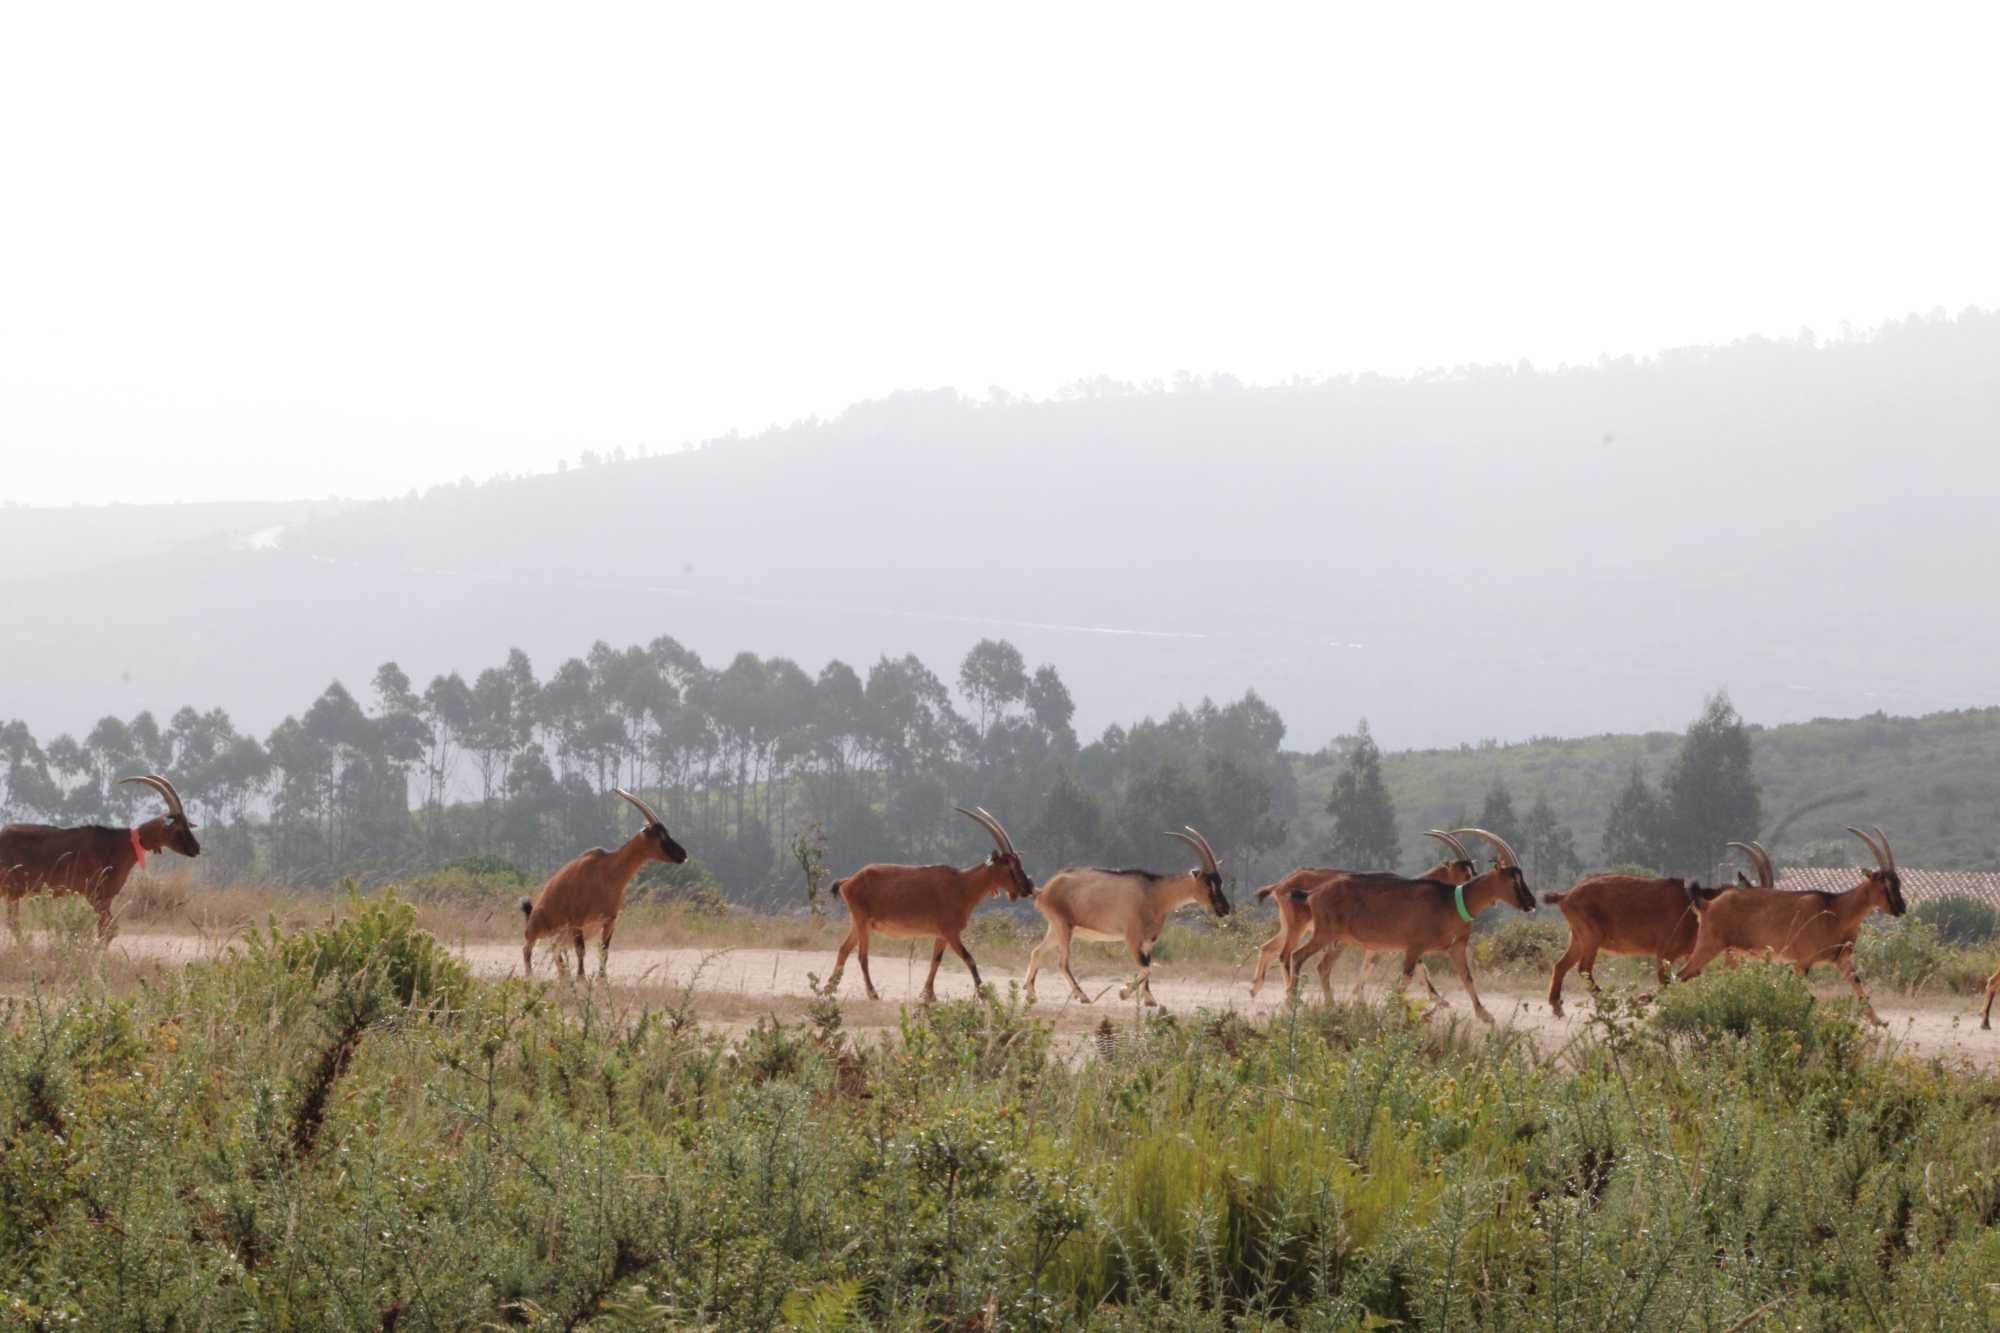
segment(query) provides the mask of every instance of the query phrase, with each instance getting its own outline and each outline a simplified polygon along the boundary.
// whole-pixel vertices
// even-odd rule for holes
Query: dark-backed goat
[[[1296,889],[1309,893],[1353,872],[1328,868],[1305,868],[1291,872],[1282,879],[1257,891],[1258,899],[1275,898],[1280,912],[1280,928],[1260,946],[1250,987],[1251,997],[1258,995],[1270,962],[1297,948],[1312,919],[1309,905],[1291,896]],[[1440,830],[1427,830],[1426,835],[1442,842],[1453,854],[1416,878],[1441,880],[1454,885],[1469,882],[1478,872],[1468,852],[1453,836]],[[1330,953],[1322,957],[1319,967],[1320,984],[1326,999],[1331,1000],[1330,973],[1334,955]],[[1378,951],[1366,949],[1356,983],[1356,994],[1360,993]],[[1425,984],[1436,994],[1426,973]]]
[[[1897,917],[1907,909],[1887,835],[1877,826],[1874,838],[1851,826],[1848,830],[1868,846],[1879,864],[1858,884],[1844,892],[1792,891],[1760,886],[1732,888],[1707,901],[1690,898],[1700,920],[1692,954],[1679,971],[1679,980],[1692,980],[1716,957],[1726,950],[1758,951],[1767,949],[1805,974],[1817,963],[1834,963],[1844,974],[1870,1020],[1880,1025],[1852,960],[1855,943],[1865,918],[1876,909]]]
[[[1308,902],[1312,912],[1311,940],[1285,957],[1288,995],[1295,999],[1303,961],[1324,948],[1337,954],[1349,942],[1380,951],[1401,950],[1404,968],[1396,987],[1399,994],[1427,953],[1447,953],[1478,1017],[1489,1023],[1494,1021],[1480,1000],[1466,959],[1472,924],[1478,913],[1494,903],[1511,902],[1521,911],[1532,912],[1536,903],[1512,848],[1496,835],[1480,828],[1453,830],[1478,837],[1494,846],[1496,865],[1461,885],[1389,874],[1353,875],[1308,893],[1294,891],[1294,900]]]
[[[1699,919],[1692,900],[1711,901],[1725,890],[1673,878],[1602,874],[1584,878],[1567,891],[1542,894],[1541,902],[1559,908],[1569,926],[1570,944],[1553,969],[1547,998],[1555,1016],[1563,1016],[1562,992],[1565,977],[1573,966],[1581,972],[1594,992],[1599,989],[1593,972],[1598,954],[1653,956],[1659,985],[1668,984],[1670,965],[1681,963],[1694,949]],[[1759,877],[1756,886],[1738,876],[1745,886],[1770,888],[1774,879],[1768,856],[1757,843],[1730,842],[1751,858]]]
[[[1072,938],[1125,943],[1141,971],[1119,991],[1121,1001],[1138,991],[1148,1006],[1155,1005],[1149,982],[1153,948],[1171,913],[1184,904],[1205,901],[1217,918],[1227,916],[1232,908],[1224,891],[1219,862],[1207,840],[1190,826],[1166,834],[1187,844],[1200,859],[1197,868],[1174,875],[1160,875],[1146,870],[1065,869],[1048,879],[1033,901],[1048,923],[1047,933],[1031,953],[1023,988],[1031,999],[1035,993],[1035,980],[1045,952],[1056,951],[1060,968],[1078,1002],[1091,1003],[1070,967]]]
[[[642,815],[646,825],[615,850],[593,848],[568,861],[547,880],[535,899],[521,898],[519,906],[525,918],[523,957],[524,975],[532,975],[532,952],[539,939],[554,935],[558,969],[567,976],[567,948],[572,942],[576,952],[578,977],[585,975],[585,932],[593,926],[601,927],[598,975],[605,975],[611,941],[629,881],[649,860],[682,865],[688,855],[646,803],[622,787],[613,792],[634,806]]]
[[[956,810],[982,826],[994,840],[995,850],[977,866],[963,870],[947,865],[918,866],[871,864],[833,884],[849,911],[851,924],[825,988],[829,994],[837,987],[850,953],[857,953],[868,997],[879,1000],[869,969],[869,940],[872,932],[903,938],[933,938],[936,942],[922,997],[927,1004],[935,1000],[934,982],[945,950],[949,946],[968,967],[976,991],[982,984],[974,961],[961,937],[975,907],[987,897],[1004,891],[1011,900],[1032,896],[1035,888],[1003,827],[983,807]]]
[[[0,892],[5,895],[9,928],[18,932],[20,900],[45,891],[52,896],[78,895],[86,899],[96,914],[99,941],[108,941],[114,932],[111,907],[132,873],[152,853],[167,849],[192,859],[201,851],[180,797],[166,777],[150,774],[118,781],[152,787],[168,805],[168,812],[130,828],[88,826],[64,828],[26,824],[0,826]]]

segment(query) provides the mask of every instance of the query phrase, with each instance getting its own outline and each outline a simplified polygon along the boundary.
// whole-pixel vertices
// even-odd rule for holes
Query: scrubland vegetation
[[[227,957],[110,988],[89,979],[7,1002],[0,1031],[0,1320],[25,1328],[799,1327],[804,1328],[1602,1327],[1728,1329],[1760,1309],[1791,1328],[1987,1327],[2000,1313],[2000,1085],[1989,1075],[1911,1059],[1862,1031],[1846,1003],[1817,1000],[1786,970],[1755,965],[1669,990],[1650,1013],[1607,1003],[1587,1033],[1558,1051],[1394,1007],[1310,1006],[1260,1022],[1200,1013],[1107,1022],[1096,1041],[1066,1042],[1009,997],[910,1012],[890,1036],[850,1035],[832,1002],[728,1036],[700,1025],[693,995],[643,1011],[614,992],[479,981],[418,925],[415,907],[378,899],[307,930],[259,929]],[[1520,954],[1530,939],[1525,923],[1481,942]]]

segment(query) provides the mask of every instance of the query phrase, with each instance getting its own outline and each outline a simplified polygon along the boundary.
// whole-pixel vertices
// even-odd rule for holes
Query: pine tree
[[[1667,835],[1665,862],[1669,873],[1696,874],[1704,872],[1721,856],[1727,840],[1755,838],[1761,821],[1761,794],[1752,767],[1749,730],[1723,691],[1709,697],[1702,714],[1690,726],[1670,766],[1663,785]]]
[[[1517,848],[1526,862],[1532,884],[1552,888],[1564,887],[1583,867],[1577,851],[1573,832],[1559,817],[1544,792],[1539,794],[1523,825],[1521,845]]]
[[[1635,760],[1626,784],[1613,801],[1600,845],[1601,857],[1607,866],[1634,868],[1656,873],[1665,862],[1664,839],[1664,809],[1658,795],[1646,781],[1639,765]]]
[[[1380,774],[1380,753],[1363,718],[1354,737],[1347,739],[1344,764],[1334,783],[1326,810],[1335,819],[1331,851],[1335,864],[1359,870],[1386,870],[1396,868],[1401,855],[1393,804]]]
[[[1477,826],[1496,834],[1517,850],[1521,850],[1524,830],[1509,790],[1496,774],[1493,785],[1485,796]]]

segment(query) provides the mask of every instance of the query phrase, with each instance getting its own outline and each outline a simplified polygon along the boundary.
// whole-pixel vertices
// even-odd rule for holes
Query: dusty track
[[[834,963],[831,952],[758,948],[633,948],[613,950],[608,974],[611,985],[640,999],[690,996],[695,1016],[734,1028],[762,1013],[797,1014],[812,996],[811,976],[825,977]],[[1903,998],[1876,991],[1876,1008],[1888,1024],[1883,1035],[1909,1053],[1986,1066],[2000,1064],[2000,1033],[1979,1030],[1976,997]],[[1273,977],[1255,1000],[1248,997],[1248,965],[1233,972],[1201,967],[1155,969],[1153,991],[1163,1007],[1183,1013],[1227,1009],[1253,1017],[1282,1011],[1281,979]],[[877,946],[872,965],[882,1001],[866,1001],[858,966],[851,961],[839,993],[850,1027],[864,1030],[894,1027],[904,1006],[919,1002],[929,950]],[[1482,984],[1480,994],[1500,1025],[1529,1032],[1544,1048],[1558,1048],[1587,1031],[1592,1007],[1587,992],[1572,981],[1565,1019],[1550,1014],[1541,990]],[[1094,1026],[1104,1017],[1129,1022],[1137,1006],[1117,1000],[1117,988],[1130,973],[1079,957],[1079,979],[1098,1002],[1085,1006],[1068,999],[1061,975],[1046,968],[1038,979],[1040,1013],[1064,1031]],[[110,947],[137,962],[183,963],[214,955],[223,945],[191,935],[124,933]],[[473,943],[458,947],[477,975],[497,978],[520,973],[520,950],[517,944]],[[971,980],[957,960],[948,956],[937,977],[940,999],[971,998]],[[1023,974],[1023,966],[982,962],[983,978],[1002,992]],[[1436,982],[1452,1006],[1439,1015],[1471,1020],[1470,1005],[1452,978]],[[554,977],[552,959],[538,952],[536,976]],[[1846,994],[1837,984],[1818,988],[1829,997]],[[1367,994],[1378,999],[1386,992],[1378,983]],[[1345,982],[1335,990],[1344,999],[1352,985]]]

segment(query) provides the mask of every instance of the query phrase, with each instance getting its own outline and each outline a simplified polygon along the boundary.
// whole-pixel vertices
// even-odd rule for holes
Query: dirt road
[[[674,1002],[689,994],[697,1017],[735,1028],[763,1013],[796,1015],[812,996],[810,977],[828,975],[834,961],[831,952],[749,948],[635,948],[613,950],[609,971],[610,984],[645,1001]],[[1912,1053],[1984,1065],[2000,1063],[2000,1032],[1981,1032],[1975,998],[1906,999],[1877,993],[1875,1007],[1888,1024],[1884,1034]],[[884,943],[876,947],[872,967],[881,1002],[866,1001],[858,967],[851,961],[839,991],[850,1029],[894,1028],[903,1007],[919,1001],[930,950]],[[1153,992],[1163,1006],[1179,1012],[1231,1009],[1248,1016],[1282,1009],[1282,979],[1274,977],[1254,1000],[1248,995],[1248,966],[1231,973],[1211,968],[1155,969]],[[1565,1019],[1552,1016],[1541,991],[1482,985],[1480,994],[1500,1025],[1528,1031],[1545,1048],[1557,1048],[1587,1030],[1591,1005],[1586,991],[1573,983]],[[1107,1014],[1116,1022],[1129,1021],[1137,1006],[1117,1000],[1117,987],[1129,973],[1079,960],[1079,979],[1097,1002],[1085,1007],[1069,998],[1060,974],[1046,969],[1037,980],[1041,1013],[1063,1031],[1095,1026]],[[213,955],[222,945],[190,935],[122,934],[110,947],[136,961],[182,963]],[[518,974],[521,960],[518,944],[472,943],[458,950],[482,978]],[[947,956],[936,986],[942,999],[971,998],[971,980],[957,960]],[[1002,992],[1025,968],[998,963],[982,963],[983,978]],[[1447,1013],[1470,1020],[1470,1005],[1453,978],[1436,983],[1452,1006]],[[554,975],[548,956],[537,954],[536,976]],[[1835,984],[1820,988],[1828,997],[1846,993]],[[1384,990],[1377,984],[1368,993],[1378,998]]]

